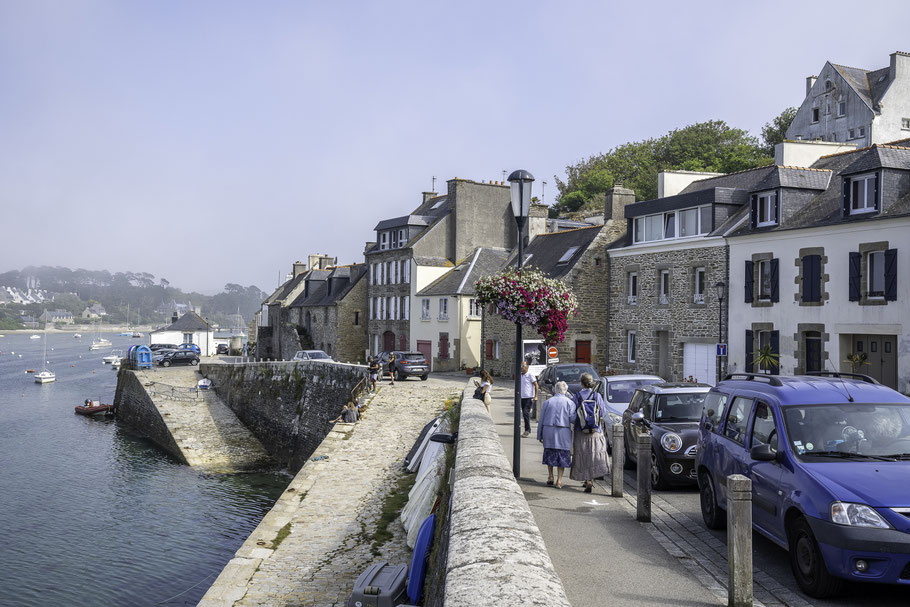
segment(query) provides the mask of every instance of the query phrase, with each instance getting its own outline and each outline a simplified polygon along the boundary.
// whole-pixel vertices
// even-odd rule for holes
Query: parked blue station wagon
[[[728,376],[708,393],[699,434],[696,464],[703,519],[709,528],[720,528],[725,524],[726,478],[735,473],[752,479],[753,528],[789,551],[791,567],[799,587],[814,598],[837,594],[844,579],[910,585],[910,399],[870,378],[855,374],[826,373],[790,377],[737,373]]]

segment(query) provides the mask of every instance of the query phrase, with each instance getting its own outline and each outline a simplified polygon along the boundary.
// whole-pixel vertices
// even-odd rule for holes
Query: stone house
[[[381,221],[376,225],[376,240],[367,244],[365,255],[368,271],[368,328],[370,352],[374,354],[386,350],[415,350],[419,348],[412,330],[414,321],[411,308],[420,291],[452,268],[479,247],[512,248],[516,242],[516,223],[511,212],[509,186],[499,182],[485,183],[456,178],[448,181],[446,195],[424,192],[421,204],[408,215]],[[532,209],[531,229],[545,230],[546,208]],[[438,341],[430,344],[430,360],[439,349]],[[428,344],[421,342],[420,347],[426,350]]]
[[[838,65],[826,62],[819,75],[806,78],[806,96],[786,133],[786,138],[793,140],[816,140],[853,143],[860,147],[896,140],[910,136],[910,53],[896,52],[890,55],[890,65],[880,69],[869,70]]]
[[[307,274],[303,291],[286,309],[287,321],[299,327],[299,332],[311,340],[313,348],[322,350],[337,360],[343,362],[361,362],[366,360],[367,337],[366,328],[366,265],[361,263],[311,271]]]
[[[153,331],[149,334],[150,344],[162,343],[167,344],[194,344],[199,347],[202,356],[214,356],[216,347],[214,336],[214,328],[205,320],[196,313],[191,311],[178,318],[176,312],[172,318],[172,323],[164,328]]]
[[[56,310],[46,310],[38,319],[43,323],[74,324],[74,315],[68,311],[60,309]]]
[[[91,320],[100,318],[107,315],[106,311],[102,305],[98,303],[96,303],[88,307],[81,313],[81,318]]]
[[[482,311],[475,298],[474,283],[483,276],[489,275],[501,269],[509,255],[508,249],[481,247],[463,259],[443,275],[419,291],[416,296],[415,314],[411,324],[411,332],[417,351],[422,352],[434,371],[451,371],[466,367],[477,367],[481,365],[482,347],[481,335]]]
[[[856,372],[866,374],[891,387],[910,394],[910,331],[906,319],[910,310],[910,280],[906,280],[910,259],[910,138],[888,144],[823,156],[802,171],[809,179],[796,188],[773,182],[757,184],[751,193],[751,204],[743,212],[743,221],[727,235],[730,264],[729,354],[730,370],[789,374],[819,371]],[[764,346],[779,356],[779,366],[756,364],[754,353]],[[854,366],[847,358],[853,354],[865,357]]]
[[[634,201],[634,191],[617,186],[606,193],[603,224],[535,235],[524,250],[525,266],[539,268],[545,275],[565,283],[578,299],[578,315],[569,319],[569,327],[562,342],[556,346],[560,362],[589,362],[599,370],[605,368],[607,357],[608,270],[607,246],[625,234],[626,224],[623,208]],[[515,362],[515,325],[499,316],[483,309],[484,326],[483,331],[484,353],[483,367],[495,375],[512,377]],[[522,348],[530,365],[536,367],[547,364],[542,339],[533,328],[523,327]],[[515,250],[506,265],[514,265],[516,254]]]

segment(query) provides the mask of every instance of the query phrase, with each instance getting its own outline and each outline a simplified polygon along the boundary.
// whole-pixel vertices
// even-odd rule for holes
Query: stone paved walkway
[[[212,390],[194,390],[198,381],[202,378],[193,366],[134,372],[157,407],[181,452],[189,465],[220,473],[265,469],[276,466],[262,445]]]
[[[358,574],[372,563],[385,560],[395,564],[410,562],[410,552],[406,545],[404,530],[397,518],[390,526],[395,537],[380,548],[380,557],[372,554],[372,537],[385,497],[402,473],[403,459],[426,423],[441,410],[444,400],[464,387],[465,376],[442,376],[423,381],[415,380],[399,381],[393,386],[384,383],[360,421],[353,425],[339,424],[300,471],[275,506],[244,544],[200,602],[199,607],[258,606],[345,606]],[[289,531],[288,535],[279,541],[280,535]]]

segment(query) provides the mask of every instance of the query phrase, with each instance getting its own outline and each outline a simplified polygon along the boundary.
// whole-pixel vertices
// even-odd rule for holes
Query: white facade
[[[432,343],[432,355],[435,359],[439,354],[439,337],[442,332],[448,335],[448,352],[453,364],[458,367],[478,367],[481,363],[482,348],[481,341],[481,315],[475,297],[466,295],[430,295],[426,296],[415,296],[412,305],[411,328],[411,349],[417,351],[417,341]],[[455,360],[456,352],[455,348],[456,342],[459,346],[458,355],[459,359]]]
[[[214,330],[178,331],[171,331],[163,330],[150,333],[150,344],[174,344],[193,343],[199,347],[202,356],[215,356],[216,343],[214,336]]]
[[[896,218],[856,223],[730,237],[729,286],[728,371],[744,371],[746,362],[746,330],[753,330],[753,352],[759,348],[758,331],[779,331],[780,373],[785,375],[806,371],[807,338],[821,340],[821,369],[828,371],[851,372],[851,364],[846,360],[848,355],[856,352],[860,336],[873,336],[874,345],[865,340],[867,356],[876,359],[875,365],[895,364],[896,389],[910,394],[910,274],[910,218]],[[866,295],[870,273],[867,258],[871,253],[896,249],[897,267],[896,301]],[[777,260],[779,302],[760,301],[758,284],[753,293],[754,303],[745,303],[746,280],[753,280],[757,273],[746,277],[746,262],[771,257]],[[821,255],[821,302],[811,305],[801,301],[801,257],[812,254]],[[863,298],[859,301],[850,301],[850,253],[861,255]],[[856,368],[855,372],[876,375],[871,362]]]

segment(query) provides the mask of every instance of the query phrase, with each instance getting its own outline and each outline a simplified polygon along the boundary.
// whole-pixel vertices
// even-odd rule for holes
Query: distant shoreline
[[[81,333],[90,335],[99,331],[99,325],[74,325],[59,329],[50,326],[46,329],[48,333]],[[114,325],[100,325],[100,329],[102,333],[116,333],[129,331],[133,332],[137,331],[145,334],[155,330],[150,327],[130,327]],[[6,335],[13,334],[26,334],[43,333],[45,328],[37,329],[14,329],[6,330],[0,329],[0,334]]]

